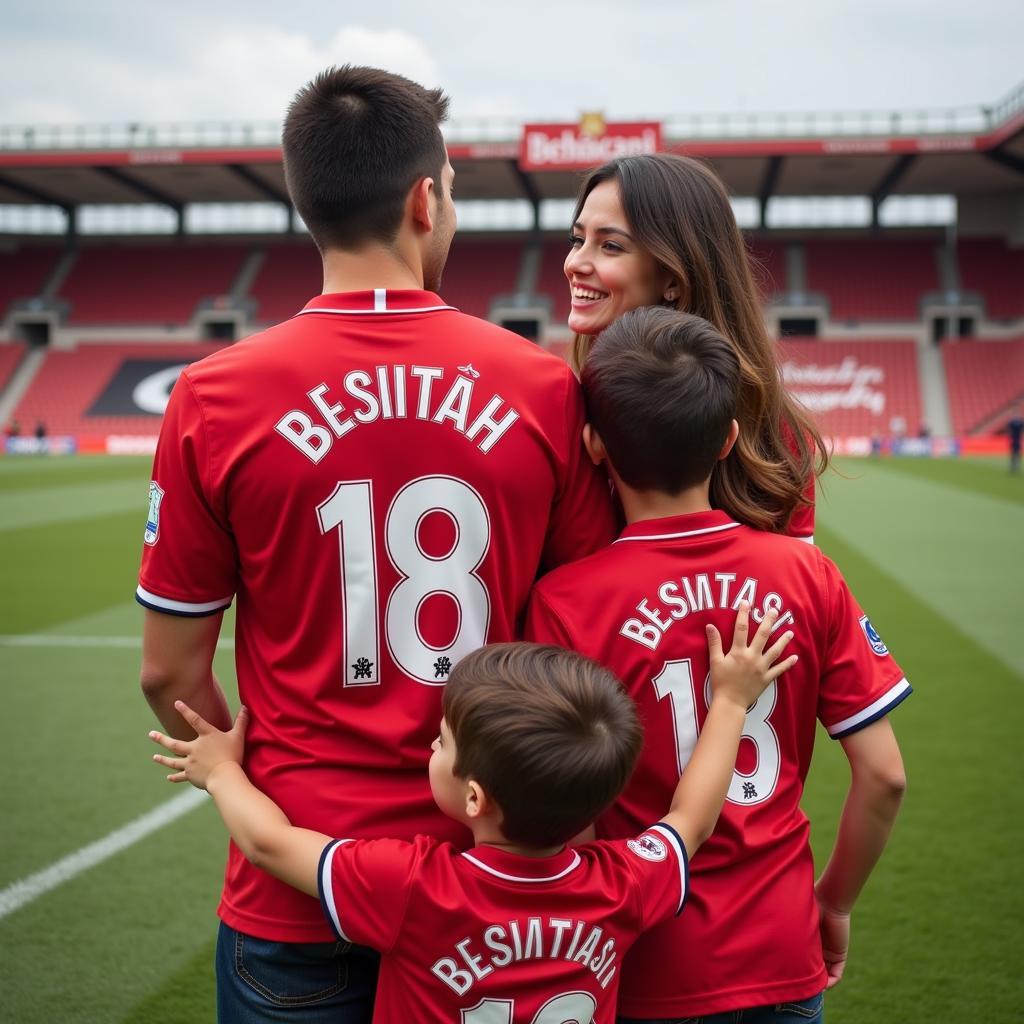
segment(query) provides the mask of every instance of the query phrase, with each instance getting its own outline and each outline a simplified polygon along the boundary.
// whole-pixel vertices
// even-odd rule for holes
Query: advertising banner
[[[654,153],[662,150],[662,127],[660,122],[607,123],[601,113],[583,114],[579,124],[524,124],[519,164],[523,170],[583,170],[598,166],[616,157]]]

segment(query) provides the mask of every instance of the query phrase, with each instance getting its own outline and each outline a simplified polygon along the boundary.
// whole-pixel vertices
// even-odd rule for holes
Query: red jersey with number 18
[[[635,835],[637,824],[665,811],[708,711],[709,687],[706,624],[713,623],[729,644],[740,601],[749,601],[755,623],[771,608],[780,611],[775,633],[790,628],[795,635],[786,654],[798,653],[799,663],[765,691],[748,713],[734,776],[718,826],[693,860],[688,913],[644,935],[626,962],[620,995],[620,1014],[640,1018],[689,1017],[808,998],[825,988],[808,823],[799,806],[819,719],[833,739],[847,735],[883,716],[910,693],[910,686],[833,564],[815,547],[789,537],[756,531],[732,521],[724,512],[713,511],[631,524],[610,548],[549,574],[536,587],[527,616],[526,637],[575,649],[614,670],[635,700],[645,725],[645,743],[636,771],[619,801],[598,823],[599,837]]]
[[[176,615],[217,614],[237,598],[236,661],[240,697],[251,713],[244,766],[255,784],[280,805],[293,823],[332,835],[409,838],[424,832],[467,844],[470,835],[433,807],[426,768],[440,717],[441,688],[457,659],[487,642],[513,640],[537,571],[590,553],[615,536],[608,486],[586,458],[581,441],[583,413],[578,383],[563,362],[517,336],[448,307],[431,292],[382,290],[319,296],[294,318],[186,368],[171,395],[156,454],[138,597],[149,608]],[[226,924],[250,935],[278,941],[330,941],[332,936],[315,901],[254,868],[232,846],[220,913]]]
[[[687,891],[687,863],[682,842],[672,828],[660,822],[633,838],[566,849],[551,857],[523,857],[484,844],[460,854],[452,845],[421,836],[413,842],[336,840],[325,847],[318,876],[322,905],[339,939],[369,945],[383,952],[373,1024],[592,1024],[614,1024],[622,958],[641,931],[680,913]]]

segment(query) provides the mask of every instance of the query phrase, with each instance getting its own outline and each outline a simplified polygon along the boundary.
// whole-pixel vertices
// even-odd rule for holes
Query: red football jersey
[[[633,839],[588,844],[547,858],[522,857],[485,845],[460,853],[450,844],[420,836],[412,843],[390,840],[334,841],[323,850],[319,881],[322,905],[339,939],[378,948],[383,954],[374,1015],[374,1023],[550,1024],[614,1022],[622,958],[640,932],[680,912],[687,892],[686,852],[675,830],[660,822]]]
[[[514,639],[537,571],[589,553],[615,537],[608,485],[587,459],[581,443],[582,401],[577,382],[564,362],[494,325],[461,314],[429,292],[382,290],[319,296],[293,319],[191,365],[181,375],[167,408],[155,461],[138,598],[148,608],[185,615],[215,614],[237,598],[236,659],[240,697],[252,713],[244,766],[255,784],[283,808],[293,823],[332,835],[410,837],[425,832],[466,844],[470,835],[434,807],[428,784],[429,745],[439,729],[441,689],[454,662],[483,643]],[[315,901],[254,868],[232,846],[220,914],[227,924],[246,933],[278,941],[329,941],[332,936]]]
[[[645,728],[645,743],[637,769],[619,802],[598,823],[598,836],[633,835],[641,823],[664,813],[708,711],[709,687],[705,625],[711,621],[729,644],[739,602],[749,601],[755,623],[772,607],[781,612],[775,631],[791,628],[796,634],[787,651],[801,658],[750,710],[729,795],[715,832],[693,859],[688,914],[643,936],[625,966],[619,1012],[632,1017],[688,1017],[810,997],[825,987],[808,822],[799,806],[819,719],[833,738],[846,735],[881,717],[909,694],[911,688],[834,566],[814,545],[740,526],[719,510],[631,524],[611,547],[546,576],[536,587],[527,617],[527,638],[573,648],[614,670],[637,703]]]

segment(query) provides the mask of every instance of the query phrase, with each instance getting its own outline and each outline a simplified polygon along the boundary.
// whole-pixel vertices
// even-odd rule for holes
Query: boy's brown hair
[[[440,89],[429,90],[404,77],[375,68],[346,65],[326,69],[298,92],[287,112],[282,139],[287,188],[294,205],[321,251],[331,248],[354,249],[367,242],[393,242],[401,223],[406,196],[415,181],[430,176],[439,190],[447,153],[439,126],[447,118],[448,98]]]
[[[737,412],[740,366],[734,347],[706,319],[662,307],[643,307],[625,314],[599,335],[580,374],[590,422],[598,434],[618,475],[626,484],[640,491],[653,490],[675,495],[712,477],[719,465],[719,456]]]
[[[633,702],[610,671],[576,653],[552,646],[505,642],[484,647],[460,660],[446,684],[442,710],[456,746],[455,775],[476,780],[503,811],[502,830],[507,839],[541,847],[565,842],[591,824],[617,797],[629,779],[642,744],[642,731]]]

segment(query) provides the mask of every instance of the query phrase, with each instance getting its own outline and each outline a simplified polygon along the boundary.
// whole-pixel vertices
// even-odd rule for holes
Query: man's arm
[[[887,843],[906,788],[906,778],[900,751],[889,720],[885,717],[840,740],[851,767],[851,781],[831,856],[816,886],[820,914],[823,951],[829,977],[826,987],[831,988],[842,979],[848,952],[851,910]]]
[[[676,787],[669,812],[662,820],[676,831],[682,840],[689,858],[713,832],[725,800],[733,774],[747,711],[769,685],[798,660],[796,654],[778,662],[793,635],[791,631],[785,632],[769,649],[765,649],[778,615],[774,610],[766,614],[751,643],[747,643],[749,628],[749,604],[742,602],[737,616],[732,645],[728,655],[723,654],[721,637],[713,625],[707,626],[712,690],[713,694],[707,717],[692,755]]]
[[[212,664],[223,616],[222,612],[210,616],[190,617],[166,614],[146,609],[143,630],[143,649],[140,682],[144,695],[166,732],[179,739],[190,739],[194,735],[174,706],[174,700],[182,700],[201,714],[204,719],[225,730],[231,728],[231,717],[224,694],[213,672]]]
[[[267,796],[253,786],[241,766],[248,713],[243,706],[232,726],[226,732],[216,728],[182,701],[172,704],[172,712],[186,723],[196,738],[188,742],[151,731],[149,738],[177,756],[153,755],[155,761],[173,770],[170,782],[187,782],[210,793],[233,840],[250,862],[308,895],[317,896],[319,859],[331,837],[310,830],[292,826],[284,812]]]

